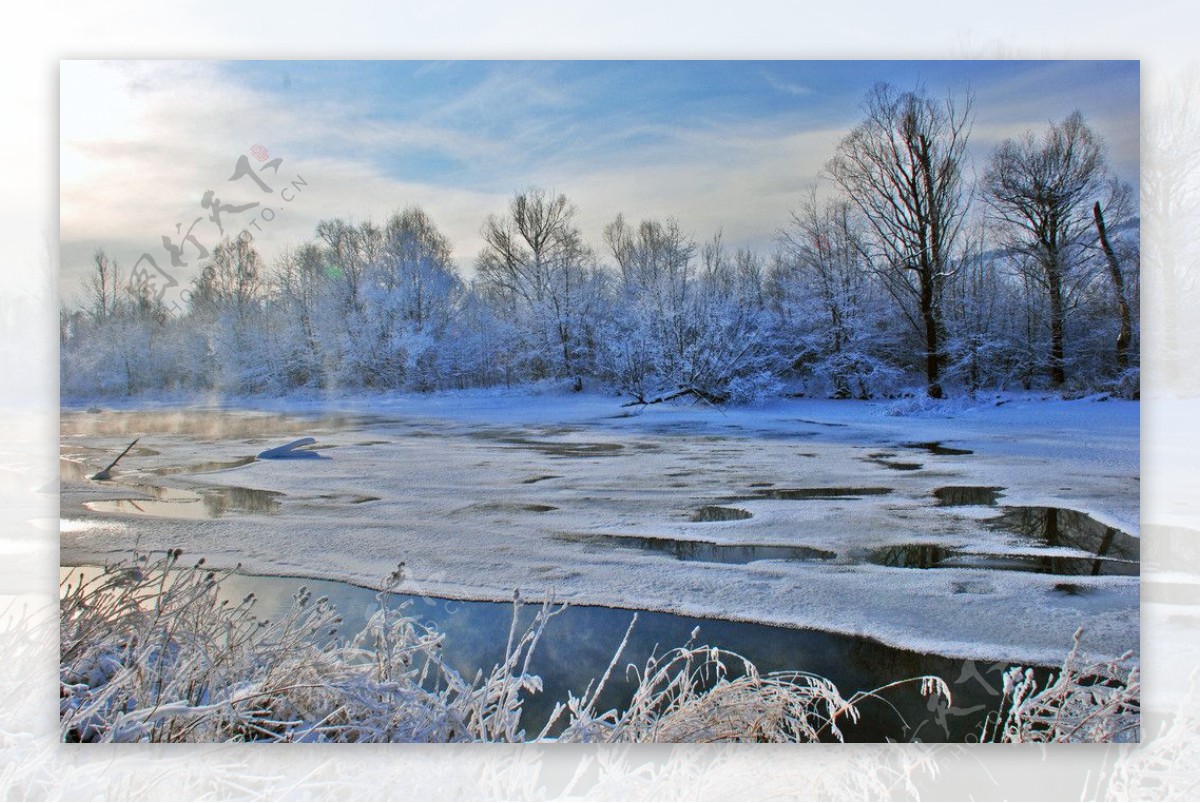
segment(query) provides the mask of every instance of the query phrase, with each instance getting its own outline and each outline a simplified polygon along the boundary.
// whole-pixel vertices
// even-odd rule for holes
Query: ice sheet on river
[[[867,635],[893,645],[958,657],[1050,663],[1061,659],[1077,626],[1086,625],[1085,647],[1110,656],[1138,646],[1138,577],[945,566],[934,570],[882,564],[866,559],[878,550],[915,544],[988,555],[1039,554],[1036,539],[989,524],[1001,511],[989,505],[942,506],[933,492],[941,487],[1003,487],[1003,506],[1076,510],[1107,527],[1138,535],[1138,404],[1126,402],[1017,400],[999,407],[964,407],[944,414],[889,418],[876,403],[789,400],[746,410],[662,406],[631,414],[612,397],[467,395],[455,397],[377,397],[320,402],[246,402],[241,412],[208,412],[195,432],[177,422],[159,432],[123,413],[63,413],[64,457],[87,463],[127,444],[126,432],[141,432],[146,454],[126,456],[113,484],[64,477],[62,516],[76,522],[62,537],[64,563],[124,558],[136,541],[143,550],[179,547],[220,567],[241,563],[248,571],[375,583],[402,559],[408,566],[410,590],[451,597],[505,600],[519,587],[523,597],[651,609]],[[129,482],[210,493],[217,486],[275,494],[276,511],[218,507],[214,516],[180,519],[88,511],[84,502],[154,497]],[[244,459],[299,432],[311,433],[335,459],[296,466]],[[746,560],[686,559],[694,541],[702,558],[728,546]],[[1052,547],[1055,557],[1088,557],[1069,545]],[[709,508],[743,511],[744,515],[704,513]],[[123,526],[80,527],[81,519]]]

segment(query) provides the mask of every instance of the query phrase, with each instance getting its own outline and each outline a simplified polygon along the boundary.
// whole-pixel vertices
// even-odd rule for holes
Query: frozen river
[[[245,403],[237,408],[171,408],[62,412],[62,563],[91,564],[127,558],[133,550],[181,549],[220,568],[240,564],[246,572],[374,585],[403,560],[409,593],[470,600],[553,599],[575,605],[611,606],[861,636],[896,648],[963,659],[1051,664],[1062,660],[1076,628],[1085,626],[1085,650],[1108,657],[1138,648],[1138,404],[1128,402],[1015,400],[1001,406],[964,406],[896,418],[872,403],[788,400],[749,410],[680,407],[622,408],[614,397],[480,396]],[[322,460],[257,460],[256,453],[308,435]],[[138,435],[140,439],[107,482],[89,480]]]

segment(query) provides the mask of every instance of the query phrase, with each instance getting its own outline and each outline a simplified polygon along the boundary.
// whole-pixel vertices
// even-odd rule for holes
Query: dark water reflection
[[[1033,548],[1067,548],[1086,553],[1090,556],[1063,556],[1040,554],[1033,552],[990,554],[925,543],[893,545],[876,550],[868,556],[868,561],[880,565],[904,568],[971,568],[1082,576],[1138,576],[1140,572],[1140,540],[1078,511],[1049,507],[1014,507],[1002,507],[1002,514],[986,521],[988,527],[1013,533],[1028,539]],[[990,494],[994,499],[1001,489],[956,487],[938,489],[937,494],[941,499],[970,501],[945,501],[944,504],[987,504],[979,500]]]
[[[921,449],[931,454],[941,456],[964,456],[974,454],[973,450],[950,447],[943,446],[939,440],[934,442],[925,442],[909,443],[901,444],[906,448]]]
[[[692,522],[720,522],[749,519],[753,515],[748,511],[738,508],[715,506],[705,506],[698,509],[691,517]]]
[[[84,502],[82,506],[93,511],[103,513],[117,513],[181,519],[210,519],[233,513],[273,513],[279,510],[282,493],[241,487],[221,486],[191,490],[149,486],[138,486],[137,490],[153,495],[153,499],[122,499]]]
[[[939,545],[918,543],[898,545],[886,547],[873,551],[867,561],[879,565],[900,568],[915,568],[926,569],[938,566],[951,553],[949,549]]]
[[[799,561],[830,560],[836,557],[836,552],[804,546],[774,545],[733,545],[691,540],[660,537],[580,533],[576,534],[563,533],[558,536],[563,539],[605,548],[611,547],[633,549],[665,554],[680,560],[732,564],[743,564],[766,560],[786,560]]]
[[[559,458],[582,458],[612,456],[622,453],[625,448],[624,444],[612,442],[585,442],[541,440],[520,435],[509,434],[508,430],[480,430],[472,434],[477,438],[494,441],[508,448],[517,448],[537,452],[548,457]],[[557,432],[548,430],[546,434],[564,434],[571,430],[562,430]]]
[[[1084,513],[1067,509],[1048,507],[1006,507],[998,518],[989,520],[990,526],[1034,539],[1049,547],[1065,546],[1091,553],[1097,557],[1129,561],[1140,561],[1140,540],[1096,520]]]
[[[1089,576],[1137,576],[1141,567],[1137,562],[1124,559],[1066,557],[1025,553],[1017,554],[998,554],[961,551],[934,544],[903,544],[878,549],[870,554],[867,561],[879,565],[900,568],[931,569],[944,568],[963,568],[1028,572],[1058,575]]]
[[[994,506],[1005,489],[1001,487],[985,486],[947,486],[935,490],[934,495],[938,500],[939,506]]]
[[[819,488],[771,488],[755,490],[754,497],[759,498],[782,500],[805,500],[830,499],[851,500],[871,495],[882,495],[891,493],[893,489],[885,487],[823,487]]]
[[[209,461],[191,464],[185,466],[156,468],[150,472],[156,475],[165,476],[182,473],[197,474],[227,470],[241,467],[255,462],[256,456],[246,456],[239,458],[223,461]]]
[[[892,470],[901,471],[916,471],[923,469],[923,464],[918,463],[889,460],[877,458],[869,458],[867,461],[884,467]]]

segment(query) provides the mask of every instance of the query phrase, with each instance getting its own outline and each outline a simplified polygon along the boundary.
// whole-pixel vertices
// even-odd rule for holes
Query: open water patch
[[[1025,572],[1063,576],[1137,576],[1141,568],[1138,562],[1125,559],[1102,557],[1066,556],[1059,554],[1039,554],[1035,552],[1008,552],[1000,553],[984,552],[929,543],[908,543],[877,548],[867,555],[867,562],[881,566],[910,569],[966,569]]]
[[[923,450],[933,455],[942,456],[964,456],[974,454],[973,450],[950,447],[943,446],[940,441],[933,441],[929,442],[919,442],[902,444],[905,448],[918,449]]]
[[[516,437],[503,437],[495,439],[500,443],[510,447],[534,451],[553,458],[579,458],[613,456],[619,454],[624,451],[624,445],[619,443],[597,442],[565,442],[547,441]]]
[[[805,500],[834,499],[853,500],[866,496],[883,495],[891,493],[894,489],[887,487],[869,487],[850,486],[844,487],[796,488],[754,488],[754,498],[781,500]]]
[[[923,469],[923,464],[919,463],[904,461],[892,460],[876,457],[868,457],[863,460],[892,470],[901,471],[916,471]]]
[[[505,502],[486,502],[470,505],[453,512],[458,513],[467,511],[489,513],[534,513],[539,514],[551,512],[560,509],[556,506],[538,503],[503,501]]]
[[[947,486],[933,490],[939,506],[995,506],[1006,488],[993,486]]]
[[[223,461],[208,461],[175,467],[165,467],[153,469],[150,473],[159,476],[166,476],[183,473],[192,474],[208,473],[239,468],[253,463],[257,458],[252,455]]]
[[[690,520],[694,522],[723,522],[741,520],[752,518],[753,514],[743,509],[719,506],[703,506],[693,513]]]
[[[191,490],[152,486],[144,486],[137,489],[152,495],[151,499],[135,499],[131,498],[83,502],[84,507],[98,513],[120,514],[179,519],[215,519],[227,514],[262,513],[276,513],[280,507],[280,492],[238,487],[223,486]]]
[[[1044,547],[1065,547],[1089,553],[1099,560],[1140,563],[1140,540],[1116,528],[1105,524],[1082,512],[1064,508],[1029,506],[1002,507],[1001,515],[987,521],[988,526],[1027,538]]]
[[[766,560],[801,561],[820,561],[831,560],[837,557],[837,552],[805,546],[745,544],[721,544],[712,542],[662,537],[615,534],[563,533],[557,537],[567,540],[596,546],[632,549],[666,555],[681,561],[733,564],[741,565]]]

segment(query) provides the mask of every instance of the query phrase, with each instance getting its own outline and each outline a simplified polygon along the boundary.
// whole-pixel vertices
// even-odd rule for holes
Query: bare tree
[[[791,265],[810,281],[823,306],[831,350],[838,354],[852,338],[850,331],[855,322],[850,320],[848,307],[853,301],[855,286],[865,275],[861,261],[860,233],[855,226],[849,204],[841,198],[820,206],[814,193],[792,212],[790,227],[779,232],[780,246]]]
[[[556,274],[575,257],[582,246],[581,237],[574,223],[576,209],[562,193],[552,197],[541,188],[531,188],[516,195],[510,203],[508,213],[502,216],[492,215],[485,221],[482,232],[486,245],[476,264],[480,280],[495,297],[511,304],[522,302],[533,306],[544,302],[553,285]]]
[[[192,297],[193,302],[229,303],[241,318],[262,301],[262,259],[248,238],[234,238],[225,238],[213,249],[211,257],[195,281]]]
[[[97,249],[93,256],[94,272],[89,276],[87,287],[92,297],[91,312],[95,321],[102,322],[119,312],[119,286],[122,280],[122,275],[118,264],[108,256],[103,249]]]
[[[899,93],[887,84],[879,84],[868,94],[865,103],[866,119],[839,143],[837,153],[826,167],[830,176],[864,214],[872,235],[866,242],[872,264],[923,342],[928,396],[938,399],[944,395],[938,375],[942,361],[943,322],[940,309],[941,291],[953,269],[952,251],[968,207],[968,196],[963,177],[964,156],[970,129],[971,98],[959,104],[949,97],[943,103],[914,92]]]
[[[1050,334],[1049,372],[1052,385],[1060,388],[1066,381],[1066,322],[1072,288],[1084,266],[1085,248],[1090,245],[1094,203],[1112,186],[1102,143],[1078,111],[1052,126],[1040,138],[1029,132],[1019,139],[1007,139],[996,148],[982,183],[994,215],[1006,235],[1005,245],[1035,272],[1031,277],[1042,289],[1048,305]]]

